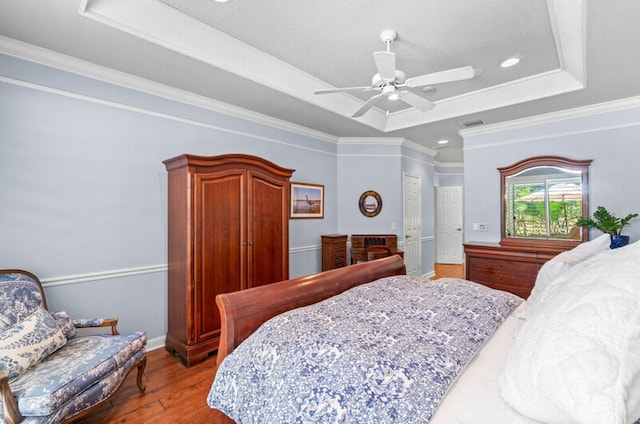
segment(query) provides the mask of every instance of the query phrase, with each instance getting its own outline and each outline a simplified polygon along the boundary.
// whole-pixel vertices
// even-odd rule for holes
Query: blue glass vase
[[[611,235],[610,237],[611,239],[610,248],[613,249],[619,248],[625,246],[629,244],[630,236],[624,235]]]

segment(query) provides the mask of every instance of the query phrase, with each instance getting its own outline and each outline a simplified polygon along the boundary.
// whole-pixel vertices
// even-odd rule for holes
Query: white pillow
[[[527,306],[524,317],[530,315],[540,302],[541,293],[548,288],[553,281],[573,267],[588,260],[599,253],[610,250],[610,235],[604,234],[595,239],[587,242],[582,243],[570,250],[560,253],[545,263],[538,272],[534,286],[530,295],[527,300]]]
[[[65,345],[68,341],[52,316],[44,308],[38,308],[33,313],[23,320],[6,329],[0,333],[0,363],[3,363],[9,374],[9,379],[14,379],[58,349]]]
[[[500,392],[505,401],[524,416],[547,423],[616,424],[631,423],[640,417],[640,242],[622,248],[602,252],[580,266],[574,267],[558,278],[541,294],[540,303],[519,330],[499,381]]]

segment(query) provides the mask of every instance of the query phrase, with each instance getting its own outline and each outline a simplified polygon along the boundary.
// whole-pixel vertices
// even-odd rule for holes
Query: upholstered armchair
[[[2,407],[1,423],[55,423],[66,422],[87,414],[105,402],[115,393],[131,370],[137,366],[137,385],[141,393],[145,390],[142,378],[146,362],[146,334],[142,332],[119,334],[116,327],[117,319],[72,320],[65,311],[49,313],[41,283],[35,275],[22,270],[0,270],[0,400]],[[110,329],[110,334],[80,334],[77,328],[106,327]]]

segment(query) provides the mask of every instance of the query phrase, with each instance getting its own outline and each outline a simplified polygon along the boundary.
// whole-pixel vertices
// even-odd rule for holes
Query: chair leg
[[[8,424],[16,424],[21,422],[24,418],[19,411],[16,401],[10,389],[8,382],[8,373],[4,370],[0,372],[0,397],[2,401],[2,410],[4,421]]]
[[[136,383],[138,388],[141,393],[144,393],[146,388],[142,380],[143,375],[146,365],[146,360],[147,362],[146,354],[145,356],[142,360],[138,365],[137,376]]]

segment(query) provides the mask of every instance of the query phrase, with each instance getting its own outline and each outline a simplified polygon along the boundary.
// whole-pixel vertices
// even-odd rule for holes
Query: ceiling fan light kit
[[[351,87],[317,90],[314,94],[328,94],[344,92],[367,92],[372,91],[377,92],[368,100],[351,116],[354,118],[362,116],[373,107],[386,100],[399,100],[421,111],[425,112],[434,108],[436,104],[422,95],[433,90],[432,85],[437,84],[469,79],[476,77],[476,71],[471,65],[427,74],[407,79],[403,71],[396,69],[396,55],[390,50],[391,43],[398,37],[395,30],[385,30],[380,35],[380,39],[386,44],[386,51],[379,51],[373,52],[373,58],[378,72],[372,78],[372,86],[358,87]],[[409,89],[420,88],[419,94]]]

